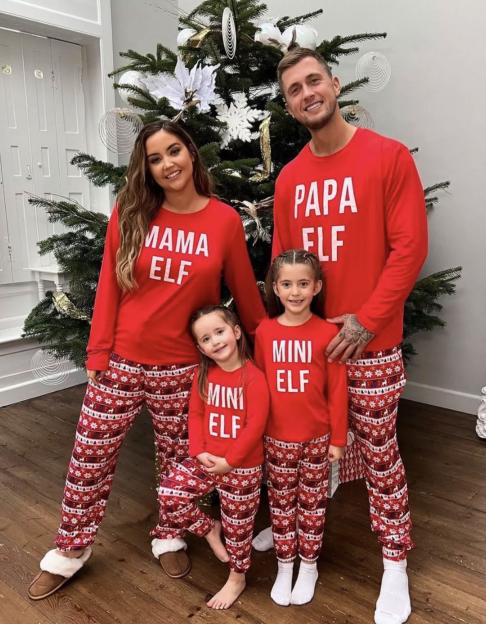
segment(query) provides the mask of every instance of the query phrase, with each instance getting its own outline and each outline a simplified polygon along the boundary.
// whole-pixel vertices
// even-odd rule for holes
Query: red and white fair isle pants
[[[64,551],[80,549],[92,544],[104,515],[121,446],[136,417],[145,404],[152,418],[156,449],[161,474],[165,474],[172,462],[184,460],[188,453],[187,428],[187,416],[189,396],[196,365],[175,365],[165,366],[140,364],[112,354],[108,368],[95,383],[89,380],[77,427],[73,452],[69,465],[62,503],[62,515],[55,546]]]
[[[210,475],[197,459],[188,458],[181,463],[172,465],[168,475],[162,482],[159,491],[159,498],[161,514],[158,526],[152,531],[151,536],[161,539],[171,539],[183,536],[187,530],[200,537],[204,537],[214,525],[214,520],[200,509],[197,504],[198,499],[215,490],[219,493],[222,525],[226,548],[230,557],[229,567],[236,572],[245,573],[250,565],[251,547],[255,517],[259,506],[262,471],[261,466],[246,468],[235,468],[223,475]]]
[[[340,467],[340,482],[365,477],[369,498],[371,527],[378,537],[385,558],[395,560],[405,559],[409,550],[414,547],[411,537],[411,524],[406,477],[397,442],[396,427],[398,402],[406,382],[401,350],[397,347],[384,351],[363,353],[361,359],[347,362],[350,415],[349,426],[355,437],[353,444],[348,449]]]
[[[280,441],[270,437],[265,437],[265,447],[269,504],[275,550],[279,561],[293,561],[298,554],[303,560],[310,562],[317,560],[322,546],[327,499],[329,465],[328,460],[329,434],[306,442],[297,443]]]

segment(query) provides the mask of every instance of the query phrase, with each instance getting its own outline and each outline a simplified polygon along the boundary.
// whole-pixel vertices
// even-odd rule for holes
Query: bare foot
[[[246,586],[245,574],[231,571],[227,581],[217,594],[214,595],[212,599],[207,602],[207,606],[214,609],[228,609],[234,603],[244,590]]]
[[[221,536],[222,528],[220,522],[216,520],[214,525],[210,531],[205,537],[213,552],[218,559],[222,562],[228,562],[230,558],[222,541]]]

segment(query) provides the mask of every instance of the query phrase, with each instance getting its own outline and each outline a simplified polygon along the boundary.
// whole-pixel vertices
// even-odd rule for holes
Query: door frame
[[[0,0],[0,27],[60,40],[80,45],[82,50],[83,73],[82,77],[85,102],[85,113],[87,152],[100,160],[116,163],[116,157],[102,143],[98,134],[98,122],[104,113],[115,106],[115,96],[111,79],[106,75],[114,69],[111,16],[111,0],[84,0],[83,4],[66,2],[65,10],[61,11],[55,7],[60,4],[47,0],[39,0],[35,5],[13,0]],[[109,214],[112,201],[109,187],[98,188],[90,183],[89,198],[89,208]],[[67,12],[69,8],[78,9],[77,14]]]

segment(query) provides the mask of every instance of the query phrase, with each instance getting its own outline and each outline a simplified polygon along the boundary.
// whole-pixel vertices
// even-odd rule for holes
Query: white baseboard
[[[81,369],[73,368],[63,372],[62,381],[59,377],[59,374],[47,375],[40,379],[34,377],[20,383],[0,387],[0,407],[1,407],[54,392],[84,383],[86,383],[86,371]]]
[[[418,383],[412,381],[408,381],[403,396],[403,398],[423,403],[470,414],[477,414],[481,396],[480,393],[481,389],[479,387],[477,395],[460,392],[445,388],[432,386]]]

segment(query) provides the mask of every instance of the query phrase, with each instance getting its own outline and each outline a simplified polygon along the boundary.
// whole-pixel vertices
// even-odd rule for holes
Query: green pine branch
[[[444,327],[446,323],[439,315],[443,307],[439,300],[443,295],[453,295],[456,291],[456,282],[461,277],[462,267],[458,266],[436,272],[417,281],[405,304],[404,311],[404,339],[403,352],[407,361],[416,351],[410,341],[410,337],[420,331],[431,331],[438,327]]]
[[[445,181],[443,182],[437,183],[428,187],[424,188],[424,192],[426,207],[427,211],[431,210],[439,201],[439,197],[431,194],[435,192],[435,191],[440,190],[447,190],[450,186],[450,181]]]
[[[277,25],[279,29],[284,30],[294,25],[303,24],[301,23],[307,22],[314,18],[323,13],[323,9],[318,9],[318,10],[304,14],[294,17],[285,16],[279,20],[278,19]]]
[[[118,166],[99,160],[88,154],[81,152],[72,158],[71,163],[79,168],[94,185],[98,187],[102,187],[108,184],[113,185],[115,193],[122,187],[125,182],[126,166]]]
[[[104,214],[86,209],[82,205],[66,199],[58,201],[40,197],[32,196],[28,200],[31,205],[44,208],[48,216],[49,222],[54,223],[60,222],[67,227],[82,232],[89,232],[94,235],[105,234],[106,230],[107,217]]]
[[[344,95],[348,94],[366,84],[369,82],[369,78],[365,77],[365,78],[358,79],[350,82],[346,84],[341,87],[340,98]]]
[[[358,104],[359,104],[359,100],[343,100],[339,99],[339,107],[342,108],[346,107],[347,106],[354,106]]]
[[[173,73],[177,60],[177,54],[165,46],[158,44],[156,56],[149,53],[144,55],[130,49],[126,52],[120,52],[120,57],[131,59],[131,62],[118,68],[109,74],[109,78],[128,70],[132,70],[139,71],[143,73],[149,73],[156,74],[162,72]]]
[[[22,338],[33,339],[39,342],[44,349],[59,359],[67,358],[74,362],[79,368],[83,368],[86,355],[86,346],[89,336],[90,326],[88,322],[74,319],[60,313],[56,309],[53,303],[51,292],[47,292],[45,297],[40,303],[36,305],[27,317],[24,323]]]
[[[359,46],[343,47],[353,43],[360,43],[366,41],[387,37],[387,33],[360,33],[355,35],[343,36],[337,35],[330,41],[325,40],[317,47],[317,51],[325,58],[328,63],[339,65],[339,56],[345,56],[359,52]]]

